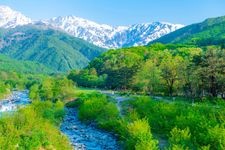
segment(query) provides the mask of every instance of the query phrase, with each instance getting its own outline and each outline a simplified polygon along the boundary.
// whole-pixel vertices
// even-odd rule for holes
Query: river
[[[78,120],[78,117],[76,109],[72,108],[67,108],[66,110],[66,114],[63,122],[61,126],[61,131],[68,136],[71,142],[75,149],[76,150],[86,150],[84,149],[91,150],[115,150],[119,149],[116,138],[111,134],[107,132],[97,129],[94,126],[90,125],[86,125]]]
[[[24,91],[13,91],[11,95],[6,98],[7,99],[0,100],[0,117],[3,113],[7,113],[15,111],[20,107],[23,107],[27,105],[28,104],[30,104],[30,100],[28,95],[28,91],[26,90]]]
[[[61,124],[60,129],[63,134],[67,136],[75,150],[115,150],[119,149],[118,145],[117,144],[117,139],[113,135],[109,133],[96,128],[91,125],[86,125],[83,123],[79,121],[76,109],[72,108],[65,108],[66,114]],[[0,100],[0,116],[1,116],[5,113],[10,113],[15,111],[19,108],[24,107],[32,102],[30,101],[29,96],[29,91],[25,90],[26,91],[13,91],[11,95],[7,98],[2,100]]]

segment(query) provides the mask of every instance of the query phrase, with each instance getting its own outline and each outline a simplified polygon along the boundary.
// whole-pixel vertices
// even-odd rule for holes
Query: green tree
[[[47,100],[52,100],[54,95],[53,94],[52,87],[53,89],[54,84],[52,79],[51,78],[48,78],[44,79],[44,80],[41,86],[41,88],[40,95],[42,99]]]
[[[203,96],[208,94],[206,93],[209,93],[209,95],[215,97],[219,95],[217,94],[221,94],[223,98],[224,96],[224,89],[225,75],[224,77],[225,71],[225,65],[224,67],[225,61],[225,50],[223,49],[217,49],[213,47],[208,47],[205,53],[202,57],[199,66],[200,66],[198,70],[198,76],[201,77],[202,82],[203,86],[202,87],[205,92],[204,91]]]
[[[29,93],[29,95],[30,99],[35,100],[40,100],[39,91],[39,85],[37,84],[33,84],[35,85],[31,86]]]
[[[137,71],[140,66],[141,58],[137,54],[127,51],[125,51],[117,52],[116,51],[108,57],[111,57],[105,61],[103,69],[103,72],[108,75],[107,78],[106,83],[107,87],[113,88],[113,89],[117,88],[118,89],[122,89],[126,90],[130,86],[132,79],[133,76]]]
[[[134,77],[133,80],[133,87],[138,89],[139,91],[143,91],[143,92],[151,94],[155,94],[155,93],[159,92],[161,84],[160,79],[161,81],[161,73],[159,68],[155,62],[153,60],[149,59],[143,65],[141,69],[137,73]]]
[[[163,59],[162,60],[160,66],[161,71],[161,75],[163,79],[168,90],[169,95],[172,96],[176,87],[177,88],[184,86],[182,84],[182,79],[183,71],[184,71],[186,67],[184,61],[184,59],[180,56],[173,56],[168,52],[166,52]]]

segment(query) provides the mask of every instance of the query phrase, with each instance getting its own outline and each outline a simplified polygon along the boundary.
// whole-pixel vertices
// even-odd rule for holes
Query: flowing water
[[[66,111],[67,112],[63,122],[61,126],[61,131],[66,135],[67,135],[71,142],[75,150],[115,150],[119,149],[116,138],[111,134],[95,128],[94,126],[90,125],[86,125],[79,121],[76,109],[72,108],[67,108]]]
[[[68,137],[75,150],[115,150],[119,149],[116,138],[111,134],[98,129],[90,125],[86,125],[79,121],[76,109],[69,108],[65,108],[66,110],[66,114],[61,125],[60,129],[62,133]],[[0,116],[1,116],[5,113],[11,113],[15,111],[19,108],[24,107],[32,102],[30,101],[29,96],[29,91],[25,90],[26,91],[13,91],[11,95],[5,99],[1,100],[0,101]]]
[[[28,91],[26,90],[24,91],[13,91],[12,94],[5,99],[0,100],[0,117],[3,113],[7,113],[15,111],[19,108],[22,107],[27,106],[25,105],[30,104],[30,100],[28,96]]]

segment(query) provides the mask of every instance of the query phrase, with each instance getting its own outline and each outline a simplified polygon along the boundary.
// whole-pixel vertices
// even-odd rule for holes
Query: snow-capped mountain
[[[44,25],[55,29],[64,31],[69,34],[76,37],[83,39],[89,42],[101,47],[110,49],[132,46],[145,45],[151,41],[159,38],[162,36],[174,31],[184,26],[179,24],[174,24],[162,22],[145,23],[127,26],[119,26],[115,27],[108,25],[104,24],[100,24],[81,18],[73,16],[57,17],[47,20],[33,21],[19,12],[15,11],[10,8],[6,6],[0,6],[0,27],[5,28],[14,28],[17,26],[26,25],[31,23],[34,25]]]
[[[25,16],[19,12],[13,10],[9,7],[7,6],[0,6],[0,27],[5,28],[13,28],[20,25],[25,25],[33,22],[32,21],[30,18],[29,18]]]
[[[76,37],[77,37],[81,38],[101,47],[108,48],[118,48],[126,46],[134,46],[145,45],[151,41],[160,38],[160,37],[176,30],[184,26],[179,24],[174,24],[162,22],[158,22],[138,24],[129,26],[121,26],[113,27],[109,25],[103,24],[99,24],[92,21],[86,20],[78,17],[72,16],[68,16],[66,17],[59,17],[44,21],[43,22],[55,28],[60,29]]]

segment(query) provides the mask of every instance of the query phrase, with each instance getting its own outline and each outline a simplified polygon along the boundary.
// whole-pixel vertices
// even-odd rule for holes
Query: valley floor
[[[200,148],[218,149],[223,148],[223,144],[221,140],[224,136],[224,128],[222,124],[224,121],[224,102],[219,102],[214,104],[206,102],[195,103],[184,101],[178,98],[154,97],[135,95],[122,95],[114,91],[104,91],[92,89],[75,89],[78,100],[68,102],[64,108],[65,112],[64,118],[61,121],[60,125],[55,128],[59,135],[60,135],[59,129],[68,139],[74,150],[109,150],[130,149],[142,146],[147,150],[154,149],[177,148],[180,149],[187,148],[191,149]],[[15,111],[19,106],[23,106],[30,104],[30,102],[27,91],[17,92],[19,91],[14,91],[8,99],[1,101],[0,113]],[[29,109],[34,108],[46,119],[52,119],[51,115],[57,116],[59,113],[58,107],[63,110],[64,105],[58,104],[54,104],[50,102],[42,102],[38,103],[34,102]],[[47,110],[41,110],[43,106]],[[142,150],[143,147],[136,149],[138,150]]]

